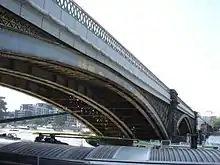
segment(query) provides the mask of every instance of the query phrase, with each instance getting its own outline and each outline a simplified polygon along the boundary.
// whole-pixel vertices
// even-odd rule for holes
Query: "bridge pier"
[[[177,94],[176,90],[172,89],[170,89],[170,99],[171,99],[169,111],[168,116],[168,121],[169,119],[168,126],[168,132],[170,140],[172,140],[173,141],[175,136],[177,135],[177,128],[176,113],[178,109],[178,107],[177,107],[179,103],[178,100],[178,92]]]

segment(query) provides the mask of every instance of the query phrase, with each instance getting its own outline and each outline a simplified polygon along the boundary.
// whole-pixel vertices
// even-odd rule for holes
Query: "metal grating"
[[[220,162],[220,150],[208,149],[198,149],[180,148],[161,148],[159,149],[152,149],[151,152],[150,156],[150,160],[155,161],[171,161],[188,162]]]
[[[83,160],[88,154],[90,152],[94,149],[93,148],[77,147],[70,146],[66,145],[53,144],[43,143],[23,142],[16,142],[18,143],[13,143],[5,146],[1,148],[1,151],[4,152],[16,153],[29,156],[38,156],[44,158],[63,159]]]
[[[100,146],[96,148],[91,152],[90,152],[86,158],[90,158],[105,159],[109,159],[113,158],[113,157],[116,152],[120,147],[121,146]]]

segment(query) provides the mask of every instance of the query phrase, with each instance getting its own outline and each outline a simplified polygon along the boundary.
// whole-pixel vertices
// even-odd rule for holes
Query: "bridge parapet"
[[[194,117],[194,111],[183,101],[179,98],[178,99],[179,102],[178,109],[191,117]]]
[[[83,25],[100,39],[114,50],[124,57],[129,61],[131,65],[133,65],[145,74],[151,78],[167,91],[170,89],[161,81],[145,66],[130,52],[121,44],[106,30],[78,5],[74,2],[70,0],[52,0],[55,2],[64,10],[67,12],[79,22]]]

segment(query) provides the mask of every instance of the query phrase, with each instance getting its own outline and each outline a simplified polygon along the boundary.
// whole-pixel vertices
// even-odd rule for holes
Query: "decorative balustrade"
[[[121,44],[106,30],[98,23],[86,12],[75,2],[72,0],[53,0],[57,5],[69,14],[76,20],[94,34],[94,35],[100,39],[110,47],[114,50],[120,54],[125,58],[134,66],[141,71],[147,76],[151,78],[153,80],[165,90],[169,92],[169,88],[161,81],[145,66]],[[178,99],[183,109],[185,108],[190,110],[192,115],[192,111],[190,107],[179,98]]]
[[[87,13],[72,0],[53,0],[54,2],[78,21],[99,38],[108,45],[114,50],[119,53],[127,59],[128,59],[129,62],[155,81],[166,90],[168,91],[170,89],[162,82],[148,69],[133,55],[124,47],[109,33],[99,24]]]

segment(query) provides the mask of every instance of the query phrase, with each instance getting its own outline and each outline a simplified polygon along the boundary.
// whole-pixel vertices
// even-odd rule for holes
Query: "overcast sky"
[[[127,48],[157,76],[170,88],[176,89],[182,99],[195,110],[200,112],[211,111],[220,116],[220,99],[219,95],[220,91],[220,17],[220,0],[133,0],[75,0],[83,8]],[[13,110],[19,107],[21,103],[35,103],[39,101],[22,94],[4,88],[0,88],[0,95],[7,97],[8,106],[9,110]]]

